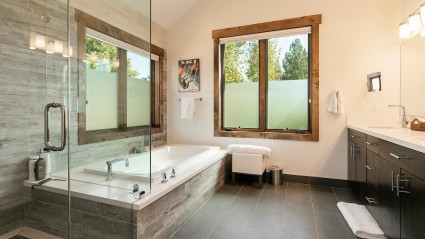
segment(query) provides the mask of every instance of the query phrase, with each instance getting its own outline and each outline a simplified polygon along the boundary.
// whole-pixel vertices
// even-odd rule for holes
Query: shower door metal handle
[[[66,108],[63,104],[59,103],[50,103],[46,105],[45,110],[44,118],[45,124],[44,128],[45,132],[45,145],[48,150],[55,151],[61,151],[65,148],[66,144],[67,132],[67,124],[66,126],[67,121]],[[50,108],[60,108],[61,110],[61,142],[60,146],[57,146],[51,145],[50,141],[49,124],[49,112]]]

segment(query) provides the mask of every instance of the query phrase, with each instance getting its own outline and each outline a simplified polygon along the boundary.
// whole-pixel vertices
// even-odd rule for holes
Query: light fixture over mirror
[[[381,72],[375,72],[367,75],[367,78],[368,92],[374,92],[381,91]]]

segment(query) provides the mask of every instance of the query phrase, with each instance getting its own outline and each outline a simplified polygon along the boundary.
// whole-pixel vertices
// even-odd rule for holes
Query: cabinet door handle
[[[370,166],[366,165],[366,169],[370,170],[372,170],[370,171],[375,170],[375,168]]]
[[[356,139],[354,138],[359,138],[359,137],[354,135],[350,135],[351,138]]]
[[[379,145],[377,143],[373,143],[365,141],[367,142],[364,142],[368,145],[372,146],[373,145]]]
[[[409,156],[403,155],[399,155],[392,153],[390,153],[390,157],[391,156],[398,159],[409,159]]]
[[[378,204],[378,201],[374,198],[365,197],[369,204]]]
[[[395,188],[394,183],[394,171],[392,171],[391,174],[391,190],[393,193],[394,190],[394,186]]]

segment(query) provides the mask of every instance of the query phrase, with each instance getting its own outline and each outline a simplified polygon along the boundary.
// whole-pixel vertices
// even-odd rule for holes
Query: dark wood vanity
[[[348,179],[356,195],[362,203],[366,205],[368,209],[388,238],[417,239],[425,239],[425,153],[420,152],[349,128],[348,131]]]

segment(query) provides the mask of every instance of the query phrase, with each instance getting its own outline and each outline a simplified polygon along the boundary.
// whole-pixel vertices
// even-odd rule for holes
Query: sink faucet
[[[123,158],[119,158],[112,160],[106,162],[108,168],[107,177],[106,181],[112,181],[114,179],[112,175],[112,164],[122,161],[125,161],[126,165],[126,167],[129,167],[129,163],[128,158],[124,157]]]
[[[402,105],[388,105],[388,107],[398,107],[402,108],[402,127],[405,128],[406,128],[409,122],[406,117],[406,110],[404,106]]]

